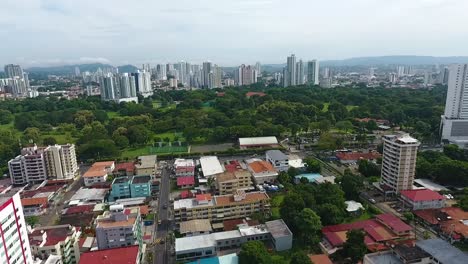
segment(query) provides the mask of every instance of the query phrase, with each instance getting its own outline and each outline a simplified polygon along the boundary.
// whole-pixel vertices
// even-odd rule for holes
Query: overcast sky
[[[468,55],[468,1],[464,0],[171,0],[0,0],[0,65],[8,63],[21,63],[24,67],[77,63],[101,62],[113,65],[170,62],[184,60],[198,63],[207,60],[227,66],[258,61],[265,63],[283,63],[289,53],[295,53],[297,57],[305,59],[339,59],[364,56],[399,55],[421,55],[444,56]]]

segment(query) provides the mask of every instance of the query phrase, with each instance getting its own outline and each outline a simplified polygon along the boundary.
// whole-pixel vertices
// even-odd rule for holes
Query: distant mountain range
[[[359,57],[340,60],[330,60],[320,61],[320,66],[366,66],[389,65],[431,65],[440,64],[463,63],[468,63],[468,56],[437,57],[429,56],[415,56],[410,55],[406,56],[390,56],[368,57]],[[74,74],[75,70],[75,67],[79,67],[81,72],[87,71],[94,72],[99,68],[113,67],[112,65],[99,63],[90,64],[70,65],[47,67],[32,67],[25,70],[31,73],[51,74],[60,75]],[[272,72],[281,70],[286,64],[264,64],[262,67],[262,71]],[[119,72],[135,72],[138,68],[132,65],[125,65],[121,66],[118,66]],[[233,71],[236,67],[222,67],[226,71]]]
[[[27,68],[26,71],[30,73],[40,73],[58,75],[67,75],[75,73],[75,67],[79,68],[81,72],[89,71],[90,72],[95,72],[99,68],[103,69],[106,68],[115,67],[109,64],[95,63],[92,64],[68,65],[59,66],[45,67],[37,67]],[[121,65],[123,66],[118,66],[119,72],[134,72],[139,69],[132,65]]]

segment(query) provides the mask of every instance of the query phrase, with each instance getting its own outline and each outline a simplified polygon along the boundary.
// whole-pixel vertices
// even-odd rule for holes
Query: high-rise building
[[[400,79],[400,77],[404,76],[405,72],[405,67],[403,66],[398,66],[397,69],[397,75]]]
[[[319,83],[319,63],[317,60],[313,60],[308,62],[307,77],[308,83],[311,85],[318,85]]]
[[[20,65],[8,64],[9,65],[5,65],[4,69],[5,73],[6,74],[8,78],[12,78],[16,77],[23,78],[23,71]]]
[[[255,67],[256,73],[257,71],[257,76],[260,77],[262,76],[261,68],[261,64],[260,62],[256,62]]]
[[[210,88],[210,74],[212,74],[213,66],[214,65],[210,62],[203,62],[202,71],[202,85],[201,83],[202,88]]]
[[[111,100],[115,100],[118,96],[116,95],[115,88],[115,81],[116,83],[115,77],[111,74],[107,74],[107,76],[100,77],[99,82],[100,87],[101,91],[101,99],[105,101]]]
[[[287,57],[287,65],[284,69],[283,74],[284,75],[283,84],[284,87],[293,86],[297,85],[297,75],[296,70],[297,72],[296,66],[297,68],[296,62],[296,58],[294,54],[290,55],[292,56]]]
[[[11,264],[32,264],[33,262],[26,224],[20,197],[19,193],[15,193],[14,196],[8,193],[0,195],[0,234],[3,241],[2,242],[0,248],[0,263]]]
[[[304,76],[304,65],[302,60],[298,60],[300,61],[296,63],[296,85],[303,85],[305,83]]]
[[[442,77],[441,79],[441,83],[445,85],[448,84],[449,74],[449,68],[447,67],[445,67],[443,71],[441,73]]]
[[[23,148],[20,155],[16,157],[8,162],[9,171],[12,184],[17,185],[21,185],[29,183],[39,183],[47,179],[47,174],[44,153],[44,148],[39,148],[36,146],[32,146],[34,147]]]
[[[444,114],[442,117],[442,140],[456,144],[462,147],[466,147],[468,143],[468,64],[455,64],[449,66],[448,83],[448,88],[445,109]]]
[[[166,65],[160,64],[159,63],[156,67],[156,74],[157,80],[167,80],[167,70]]]
[[[389,190],[393,193],[398,193],[403,190],[409,190],[413,188],[413,183],[415,174],[416,162],[418,148],[420,144],[418,140],[413,138],[408,134],[403,134],[401,135],[385,135],[383,138],[383,155],[381,172],[383,189],[385,190]]]
[[[77,65],[74,69],[75,76],[78,77],[81,75],[80,69]]]
[[[245,85],[249,85],[257,82],[258,77],[258,73],[255,68],[249,65],[245,66],[247,65],[241,64],[243,65],[239,66],[235,73],[236,84],[239,86]]]
[[[65,145],[57,145],[49,146],[44,150],[45,156],[45,161],[47,177],[49,178],[64,179],[73,179],[78,171],[78,165],[76,157],[75,146],[74,144],[67,144]]]

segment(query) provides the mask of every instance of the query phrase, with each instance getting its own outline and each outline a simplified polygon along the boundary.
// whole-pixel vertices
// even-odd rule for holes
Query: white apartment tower
[[[305,83],[304,76],[304,65],[302,60],[298,60],[300,61],[296,63],[296,85],[303,85]]]
[[[312,85],[318,85],[319,83],[319,62],[316,60],[311,60],[313,61],[308,61],[307,78],[309,84]]]
[[[78,166],[76,157],[75,146],[74,144],[69,144],[65,145],[58,145],[50,146],[45,149],[46,164],[47,174],[48,178],[65,179],[73,179],[78,171]]]
[[[8,162],[9,171],[12,184],[16,185],[20,185],[28,183],[39,183],[47,179],[46,166],[45,158],[44,153],[44,148],[39,148],[36,146],[32,146],[34,147],[23,148],[20,155],[16,157]]]
[[[420,144],[418,140],[413,138],[408,134],[403,134],[401,135],[387,135],[383,137],[383,154],[381,175],[383,180],[380,182],[394,193],[398,193],[403,190],[407,190],[412,189],[415,174],[416,162],[418,148]]]
[[[449,66],[448,81],[448,87],[447,96],[444,114],[442,117],[442,140],[459,145],[461,147],[466,147],[468,142],[468,64],[455,64]]]
[[[32,264],[33,262],[24,215],[19,193],[13,194],[15,195],[4,194],[0,196],[0,233],[2,240],[2,246],[0,246],[0,263],[17,264]]]

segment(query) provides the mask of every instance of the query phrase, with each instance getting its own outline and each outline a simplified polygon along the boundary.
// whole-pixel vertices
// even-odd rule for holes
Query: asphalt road
[[[173,224],[169,218],[169,211],[172,205],[169,203],[170,187],[170,173],[169,169],[164,168],[161,173],[161,186],[159,196],[159,201],[157,210],[158,214],[158,220],[162,220],[160,225],[155,225],[155,229],[156,236],[155,241],[165,240],[165,244],[157,243],[155,247],[154,262],[156,264],[170,264],[174,263],[170,252],[171,250],[171,241],[167,239],[167,234]],[[167,209],[164,209],[164,205],[167,205]]]

